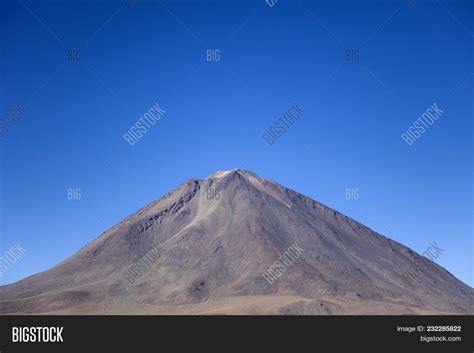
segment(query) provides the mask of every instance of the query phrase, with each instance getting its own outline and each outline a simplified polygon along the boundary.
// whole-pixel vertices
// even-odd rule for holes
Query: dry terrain
[[[421,258],[419,254],[322,204],[272,181],[242,169],[216,173],[203,180],[190,180],[105,232],[78,252],[53,268],[15,283],[0,287],[0,314],[208,314],[304,314],[315,315],[350,314],[472,314],[473,289],[432,261],[427,260],[425,269],[416,271],[416,276],[410,280],[402,274]],[[286,268],[285,272],[270,285],[261,275],[295,242],[304,250],[296,261]],[[164,250],[131,285],[123,275],[130,267],[155,248],[157,243]]]

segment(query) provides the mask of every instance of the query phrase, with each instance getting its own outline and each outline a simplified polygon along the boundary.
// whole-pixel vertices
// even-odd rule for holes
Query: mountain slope
[[[426,259],[426,267],[410,280],[402,274],[422,258],[414,251],[311,199],[243,169],[214,173],[204,180],[192,180],[132,215],[100,236],[73,256],[49,270],[0,288],[0,313],[160,313],[347,314],[424,313],[472,313],[472,289],[435,263]],[[295,242],[304,250],[299,258],[277,279],[271,284],[261,275]],[[125,271],[155,248],[157,243],[164,250],[131,285],[124,277]]]

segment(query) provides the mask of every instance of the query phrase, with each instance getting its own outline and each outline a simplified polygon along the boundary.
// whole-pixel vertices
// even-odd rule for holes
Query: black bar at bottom
[[[21,352],[120,352],[164,351],[191,349],[197,352],[206,351],[253,351],[260,349],[267,352],[273,349],[280,351],[284,349],[294,351],[309,349],[313,352],[388,352],[400,350],[407,352],[474,352],[474,316],[0,316],[0,353]],[[21,339],[27,340],[43,335],[40,339],[55,339],[59,331],[61,341],[56,343],[33,342],[12,342]],[[31,327],[47,327],[30,331]]]

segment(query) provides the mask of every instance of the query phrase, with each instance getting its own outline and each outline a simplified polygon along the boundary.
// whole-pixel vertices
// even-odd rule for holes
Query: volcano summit
[[[203,180],[191,180],[130,216],[101,235],[74,255],[53,268],[15,283],[0,287],[0,314],[46,313],[51,314],[317,314],[472,314],[473,289],[456,278],[443,268],[406,247],[377,233],[352,219],[316,201],[248,171],[236,169],[229,171],[217,172]],[[275,262],[285,260],[285,270],[271,281],[266,280],[264,273],[276,273]],[[423,270],[416,270],[416,276],[406,277],[403,273],[421,261],[425,263]],[[292,261],[284,254],[295,244],[300,250]],[[133,273],[133,281],[125,279],[124,273]],[[158,248],[160,254],[151,255]]]

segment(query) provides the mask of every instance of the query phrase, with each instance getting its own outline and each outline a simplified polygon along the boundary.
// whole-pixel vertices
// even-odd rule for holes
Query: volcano
[[[378,233],[350,218],[312,199],[248,171],[237,169],[215,173],[204,180],[191,180],[133,214],[101,235],[68,259],[52,268],[12,284],[0,287],[0,314],[254,314],[324,315],[339,314],[472,314],[473,289],[459,280],[443,268],[406,247]],[[413,266],[421,261],[425,264],[422,268]],[[409,269],[414,275],[406,276]]]

